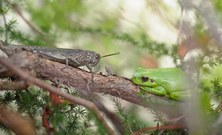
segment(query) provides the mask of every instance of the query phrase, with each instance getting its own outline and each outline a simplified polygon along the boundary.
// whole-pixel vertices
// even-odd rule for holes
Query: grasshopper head
[[[101,57],[100,54],[99,54],[95,52],[89,52],[87,56],[88,61],[87,59],[88,63],[87,65],[91,67],[95,67],[99,62]]]

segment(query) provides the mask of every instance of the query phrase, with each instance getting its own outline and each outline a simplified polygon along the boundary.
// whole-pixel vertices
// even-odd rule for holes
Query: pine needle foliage
[[[179,47],[175,44],[169,44],[156,41],[151,38],[145,29],[138,29],[134,31],[125,31],[120,29],[119,24],[121,16],[116,14],[120,12],[103,12],[106,10],[98,8],[99,4],[87,1],[71,0],[62,1],[50,0],[41,1],[36,7],[33,0],[14,1],[2,0],[0,3],[0,17],[2,17],[0,28],[0,39],[4,41],[7,45],[13,43],[25,45],[46,46],[54,46],[62,41],[71,42],[74,44],[83,43],[85,47],[93,46],[99,44],[104,44],[102,47],[98,45],[95,48],[103,49],[110,48],[109,45],[115,49],[114,43],[120,43],[134,48],[142,48],[148,54],[153,56],[157,59],[166,56],[171,57],[176,65],[180,66],[178,54]],[[0,91],[0,102],[1,102],[11,107],[22,115],[28,117],[32,118],[35,122],[36,129],[39,134],[46,134],[46,132],[41,119],[46,105],[50,111],[49,121],[54,130],[54,135],[71,135],[75,134],[94,135],[103,135],[108,134],[106,129],[97,118],[94,113],[83,107],[74,104],[64,103],[57,105],[52,105],[50,100],[49,93],[45,92],[39,88],[34,87],[30,87],[26,90],[18,91]],[[221,106],[220,108],[222,91],[222,54],[220,50],[214,42],[207,42],[212,38],[204,24],[200,16],[196,14],[196,23],[194,26],[194,35],[200,43],[201,54],[196,58],[199,75],[200,73],[198,86],[201,92],[200,97],[200,107],[204,117],[204,122],[209,123],[207,130],[212,131],[214,130],[220,134],[219,128],[222,122],[217,119],[221,118]],[[120,117],[122,123],[126,129],[126,135],[131,134],[136,131],[143,128],[148,127],[153,123],[157,125],[167,125],[169,121],[165,119],[153,110],[151,110],[154,115],[154,121],[147,122],[140,118],[135,105],[130,108],[126,108],[117,98],[112,98],[115,109],[115,113]],[[17,18],[11,19],[10,14],[17,14],[15,8],[15,4],[22,11],[29,14],[29,24],[25,25],[34,25],[40,32],[32,28],[26,31],[21,27]],[[145,133],[154,135],[161,134],[167,135],[182,134],[188,134],[188,130],[172,130],[160,130],[148,131]],[[221,0],[214,0],[215,8],[218,13],[221,21],[222,5]],[[7,134],[11,134],[10,130],[0,123],[0,129]],[[80,96],[68,88],[66,91],[76,96]],[[134,53],[133,49],[128,52]],[[11,82],[13,79],[6,78]],[[84,40],[80,39],[84,36]],[[151,99],[149,101],[156,102]],[[132,64],[136,67],[138,65]],[[18,17],[22,18],[19,14]]]

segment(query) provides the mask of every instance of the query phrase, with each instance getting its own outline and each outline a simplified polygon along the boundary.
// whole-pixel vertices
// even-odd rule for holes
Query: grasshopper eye
[[[147,82],[149,79],[150,78],[146,76],[142,76],[141,78],[142,82]]]
[[[99,54],[96,54],[95,58],[98,59],[100,59],[101,58]]]

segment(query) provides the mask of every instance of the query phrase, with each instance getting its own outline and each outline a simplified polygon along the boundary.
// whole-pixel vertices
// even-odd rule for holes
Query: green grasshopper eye
[[[147,82],[149,79],[150,78],[146,76],[142,76],[141,78],[142,82]]]

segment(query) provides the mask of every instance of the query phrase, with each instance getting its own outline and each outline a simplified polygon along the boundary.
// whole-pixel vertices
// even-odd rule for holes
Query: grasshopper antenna
[[[110,54],[106,55],[100,57],[102,58],[107,57],[120,54],[120,52],[115,53]]]

